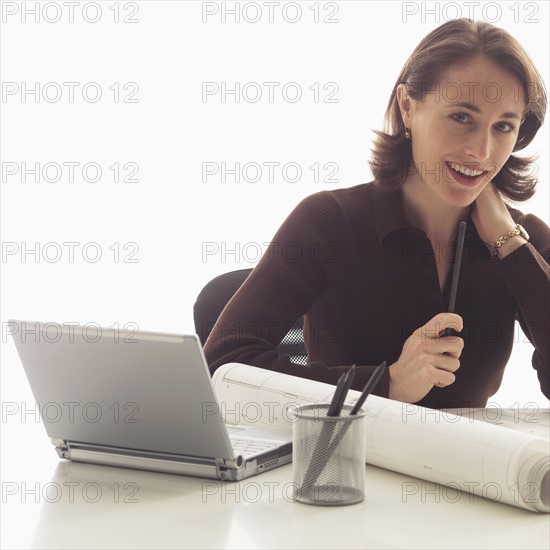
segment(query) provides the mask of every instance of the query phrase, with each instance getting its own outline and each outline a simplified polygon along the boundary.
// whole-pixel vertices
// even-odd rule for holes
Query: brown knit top
[[[222,313],[203,348],[211,371],[228,362],[238,362],[334,384],[343,371],[352,364],[357,365],[353,388],[361,390],[376,365],[385,360],[390,365],[399,358],[404,343],[411,333],[448,306],[451,280],[448,276],[443,294],[440,289],[434,254],[445,254],[454,261],[455,246],[435,251],[425,233],[409,223],[404,214],[400,190],[382,193],[371,182],[348,188],[318,192],[302,200],[281,226],[258,264]],[[431,408],[454,407],[483,407],[499,387],[514,341],[516,318],[534,346],[532,369],[525,364],[525,377],[538,375],[542,392],[550,399],[550,229],[541,219],[508,207],[513,219],[527,230],[531,240],[503,259],[495,259],[479,237],[470,216],[466,219],[467,225],[455,310],[463,319],[464,347],[454,383],[444,388],[435,387],[417,404]],[[276,347],[294,322],[303,314],[304,318],[304,337],[308,353],[308,365],[293,364],[288,355],[279,356]],[[387,371],[374,390],[374,394],[388,397],[389,377]]]

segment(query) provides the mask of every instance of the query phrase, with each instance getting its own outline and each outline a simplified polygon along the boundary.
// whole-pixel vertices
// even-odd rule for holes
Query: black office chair
[[[241,269],[217,276],[206,284],[198,295],[193,308],[195,330],[203,346],[219,316],[227,303],[239,288],[253,269]],[[307,365],[307,354],[303,337],[303,317],[301,317],[287,333],[277,348],[279,355],[288,354],[294,363]]]

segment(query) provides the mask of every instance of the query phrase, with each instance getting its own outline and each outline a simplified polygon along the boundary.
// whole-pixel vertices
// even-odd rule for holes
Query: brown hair
[[[504,30],[485,22],[461,18],[444,23],[426,36],[415,49],[405,64],[392,91],[385,115],[385,132],[377,131],[370,164],[376,186],[382,190],[391,190],[401,187],[406,177],[409,167],[413,166],[411,140],[405,138],[404,126],[396,96],[397,87],[401,83],[406,85],[408,95],[416,100],[422,100],[427,92],[435,88],[442,73],[452,64],[477,56],[483,56],[503,69],[512,73],[522,83],[526,104],[517,139],[513,152],[521,150],[531,142],[544,121],[547,99],[543,81],[530,58],[518,42]],[[522,158],[511,155],[493,180],[502,194],[513,201],[524,201],[533,196],[537,182],[533,169],[535,156]]]

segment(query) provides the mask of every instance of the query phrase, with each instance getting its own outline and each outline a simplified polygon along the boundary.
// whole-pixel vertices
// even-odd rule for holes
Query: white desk
[[[360,504],[342,507],[318,507],[292,502],[292,465],[287,465],[237,483],[221,483],[203,479],[59,461],[38,414],[3,414],[1,426],[1,548],[353,548],[400,548],[509,549],[550,547],[550,514],[541,514],[463,493],[372,466],[366,465],[366,499]],[[18,368],[9,373],[12,378],[8,400],[17,410],[32,409],[33,398],[23,372]]]
[[[19,460],[11,453],[3,472],[2,548],[345,548],[496,548],[550,548],[550,516],[479,498],[371,466],[366,465],[367,495],[363,503],[342,507],[318,507],[291,502],[292,465],[287,465],[238,483],[222,483],[202,479],[59,461],[42,432],[40,443],[26,443],[30,455]],[[39,482],[38,503],[34,494],[28,493],[23,504],[21,493],[7,495],[9,479],[21,489],[24,480],[31,489]],[[9,476],[10,470],[29,472],[19,479]],[[31,431],[38,437],[42,426],[36,424]]]

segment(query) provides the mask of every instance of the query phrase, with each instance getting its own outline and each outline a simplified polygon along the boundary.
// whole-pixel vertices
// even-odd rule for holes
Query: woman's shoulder
[[[371,194],[377,189],[373,181],[370,182],[358,184],[351,186],[338,188],[329,190],[319,191],[309,196],[318,196],[327,195],[343,199],[353,199],[359,197],[366,197]]]
[[[369,182],[346,187],[329,190],[318,191],[305,197],[300,201],[299,205],[305,205],[309,207],[335,209],[333,208],[348,210],[349,208],[358,204],[364,204],[369,201],[376,189],[374,182]]]
[[[549,226],[541,219],[534,214],[530,213],[525,213],[518,209],[507,205],[508,210],[512,217],[515,222],[520,224],[528,230],[528,226],[535,231],[542,231],[546,233],[550,230]]]
[[[365,215],[365,208],[370,202],[369,197],[375,188],[371,182],[348,187],[318,191],[301,199],[288,216],[282,227],[294,234],[323,236],[333,239],[339,235],[344,239],[347,234],[348,238],[350,229],[356,219],[366,219],[370,217]]]

